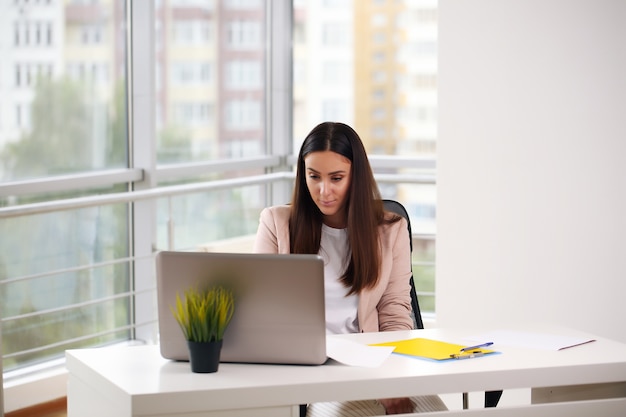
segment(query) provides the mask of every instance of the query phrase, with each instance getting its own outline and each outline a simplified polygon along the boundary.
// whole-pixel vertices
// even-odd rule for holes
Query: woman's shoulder
[[[261,215],[262,219],[272,218],[276,221],[284,221],[289,219],[291,210],[291,205],[279,205],[267,207],[262,210]]]
[[[388,227],[402,227],[402,225],[407,226],[407,220],[402,216],[396,213],[389,211],[384,211],[383,221],[381,225]]]
[[[291,208],[291,206],[287,204],[282,204],[284,205],[280,205],[270,206],[265,208],[262,210],[266,212],[270,212],[273,214],[282,214],[282,215],[286,214],[290,214]]]
[[[407,220],[403,217],[397,214],[391,212],[385,211],[384,216],[384,221],[380,224],[379,228],[380,232],[383,236],[394,236],[407,230],[408,225]]]

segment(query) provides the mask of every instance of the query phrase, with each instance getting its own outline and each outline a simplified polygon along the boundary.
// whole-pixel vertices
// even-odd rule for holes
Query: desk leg
[[[626,397],[626,382],[619,382],[617,383],[610,383],[564,386],[533,388],[531,391],[531,403],[536,404],[569,401],[575,401]]]

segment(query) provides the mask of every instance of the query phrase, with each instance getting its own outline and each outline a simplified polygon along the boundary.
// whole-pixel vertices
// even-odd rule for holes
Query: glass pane
[[[413,239],[413,254],[412,258],[413,262],[412,266],[413,270],[414,280],[420,306],[422,312],[435,312],[435,247],[436,241],[434,235],[429,236],[425,236]]]
[[[436,234],[436,185],[434,184],[403,184],[395,185],[395,198],[402,201],[411,219],[413,232],[421,234],[432,235]]]
[[[358,131],[370,154],[434,157],[436,150],[437,124],[437,0],[359,1],[337,0],[333,1],[294,1],[294,60],[293,65],[294,99],[294,149],[298,149],[306,133],[319,122],[330,120],[348,123]]]
[[[14,181],[63,174],[127,166],[125,82],[125,4],[124,0],[94,1],[3,1],[0,5],[0,114],[0,181]]]
[[[126,205],[115,205],[0,220],[0,236],[11,236],[12,239],[0,239],[0,315],[3,319],[3,350],[5,370],[61,356],[67,348],[87,345],[128,338],[128,331],[124,329],[130,321],[130,268],[126,259],[129,249],[126,219],[129,213]]]
[[[370,155],[395,155],[407,157],[435,158],[437,133],[437,0],[363,1],[336,0],[321,2],[294,2],[294,60],[293,64],[294,84],[294,149],[298,150],[303,139],[313,126],[325,120],[341,121],[351,125],[357,130]],[[414,232],[435,233],[435,187],[378,183],[383,197],[399,200],[406,206],[412,219]],[[428,175],[434,176],[434,172],[422,172],[404,169],[387,169],[385,173]]]
[[[47,1],[0,1],[0,151],[0,182],[47,178],[51,176],[127,167],[126,46],[126,2],[121,0],[80,1],[51,0]],[[127,205],[116,205],[0,219],[0,316],[3,320],[2,350],[5,370],[11,369],[63,356],[65,349],[99,344],[129,338],[131,269],[128,264],[129,242]],[[1,206],[24,204],[125,191],[125,185],[35,194],[2,195],[0,201]]]
[[[157,3],[155,16],[156,100],[157,161],[161,164],[254,156],[265,153],[265,35],[266,1],[249,1],[182,0]]]
[[[182,250],[199,250],[229,252],[248,252],[252,250],[253,237],[257,230],[259,222],[259,213],[266,204],[264,199],[266,194],[265,185],[260,185],[222,190],[213,190],[202,193],[159,199],[158,203],[157,236],[159,249]]]

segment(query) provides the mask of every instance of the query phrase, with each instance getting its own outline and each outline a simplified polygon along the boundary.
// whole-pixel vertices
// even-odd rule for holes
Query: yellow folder
[[[455,344],[430,339],[420,338],[401,340],[383,343],[371,344],[371,346],[395,346],[394,353],[426,358],[437,360],[446,360],[450,359],[480,356],[495,352],[491,350],[477,348],[467,352],[461,352],[461,349],[468,346]]]

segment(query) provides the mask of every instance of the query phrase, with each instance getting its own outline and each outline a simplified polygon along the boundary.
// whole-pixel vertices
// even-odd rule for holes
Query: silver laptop
[[[323,260],[317,255],[258,254],[163,251],[156,254],[156,264],[160,351],[164,358],[175,360],[188,360],[188,350],[182,331],[172,314],[170,306],[175,306],[177,292],[182,298],[187,288],[207,285],[218,280],[227,282],[235,290],[235,313],[225,333],[220,362],[229,362],[318,365],[327,361],[326,346]]]

